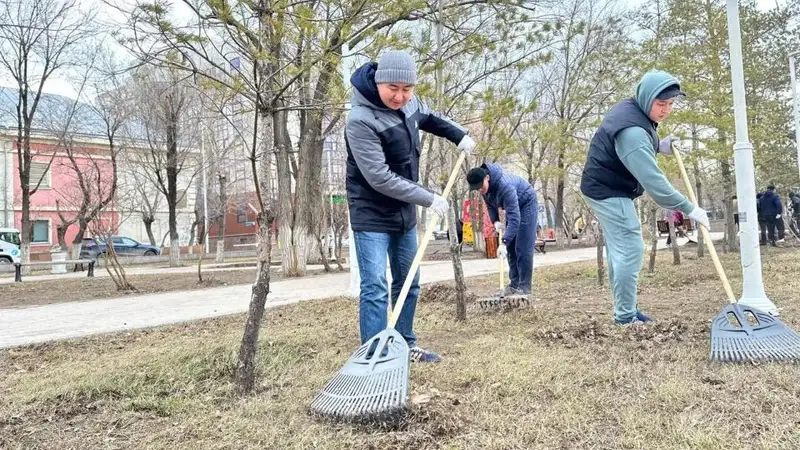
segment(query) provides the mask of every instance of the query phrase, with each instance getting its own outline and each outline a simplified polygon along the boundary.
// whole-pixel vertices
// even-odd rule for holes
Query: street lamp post
[[[360,277],[355,245],[354,232],[353,234],[349,212],[348,214],[348,236],[349,258],[349,267],[350,275],[349,292],[351,296],[358,297],[360,293]],[[341,59],[342,69],[343,84],[348,92],[346,95],[345,108],[349,113],[351,106],[349,99],[350,73],[350,69],[347,58],[349,51],[349,45],[346,43],[342,45],[342,57]]]
[[[739,303],[756,308],[774,315],[778,315],[777,307],[767,298],[763,285],[755,196],[756,192],[753,157],[753,147],[749,140],[747,122],[739,13],[737,0],[727,0],[727,17],[730,51],[736,142],[734,146],[734,157],[740,228],[739,235],[741,251],[740,255],[743,272],[743,291]]]
[[[798,173],[800,176],[800,100],[797,93],[797,86],[795,62],[795,57],[797,53],[789,55],[790,78],[792,87],[793,110],[795,133],[795,140],[797,155]]]

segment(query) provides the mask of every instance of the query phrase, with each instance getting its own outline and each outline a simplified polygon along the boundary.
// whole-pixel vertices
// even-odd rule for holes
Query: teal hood
[[[640,108],[648,115],[653,103],[658,95],[666,88],[673,85],[679,85],[679,81],[675,77],[668,73],[660,70],[651,70],[644,75],[636,86],[635,99]]]

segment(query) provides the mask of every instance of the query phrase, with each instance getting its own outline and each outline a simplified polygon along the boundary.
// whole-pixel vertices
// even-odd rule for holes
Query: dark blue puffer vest
[[[634,199],[644,194],[644,189],[636,179],[624,165],[617,155],[615,147],[615,139],[618,133],[627,128],[638,127],[645,129],[651,137],[654,153],[657,152],[659,142],[656,130],[657,124],[649,119],[634,99],[626,99],[612,107],[605,117],[592,139],[582,174],[580,189],[583,194],[592,199],[599,200],[616,197],[621,197]]]

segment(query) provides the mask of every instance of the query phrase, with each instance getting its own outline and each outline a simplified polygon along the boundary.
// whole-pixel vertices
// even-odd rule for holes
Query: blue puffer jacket
[[[758,203],[760,207],[761,212],[765,217],[774,218],[779,214],[782,214],[782,206],[780,198],[774,190],[767,190],[762,196]]]
[[[488,171],[490,178],[488,192],[483,195],[491,220],[496,223],[499,219],[499,208],[503,208],[506,214],[506,230],[502,240],[506,243],[510,243],[516,236],[521,222],[521,213],[531,213],[535,214],[538,209],[538,203],[535,189],[523,178],[513,174],[507,173],[497,164],[489,163],[481,166]]]

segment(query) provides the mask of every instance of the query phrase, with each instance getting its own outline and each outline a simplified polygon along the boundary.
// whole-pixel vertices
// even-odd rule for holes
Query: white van
[[[21,254],[20,249],[20,234],[19,230],[11,228],[0,228],[0,266],[21,262],[20,258]]]

